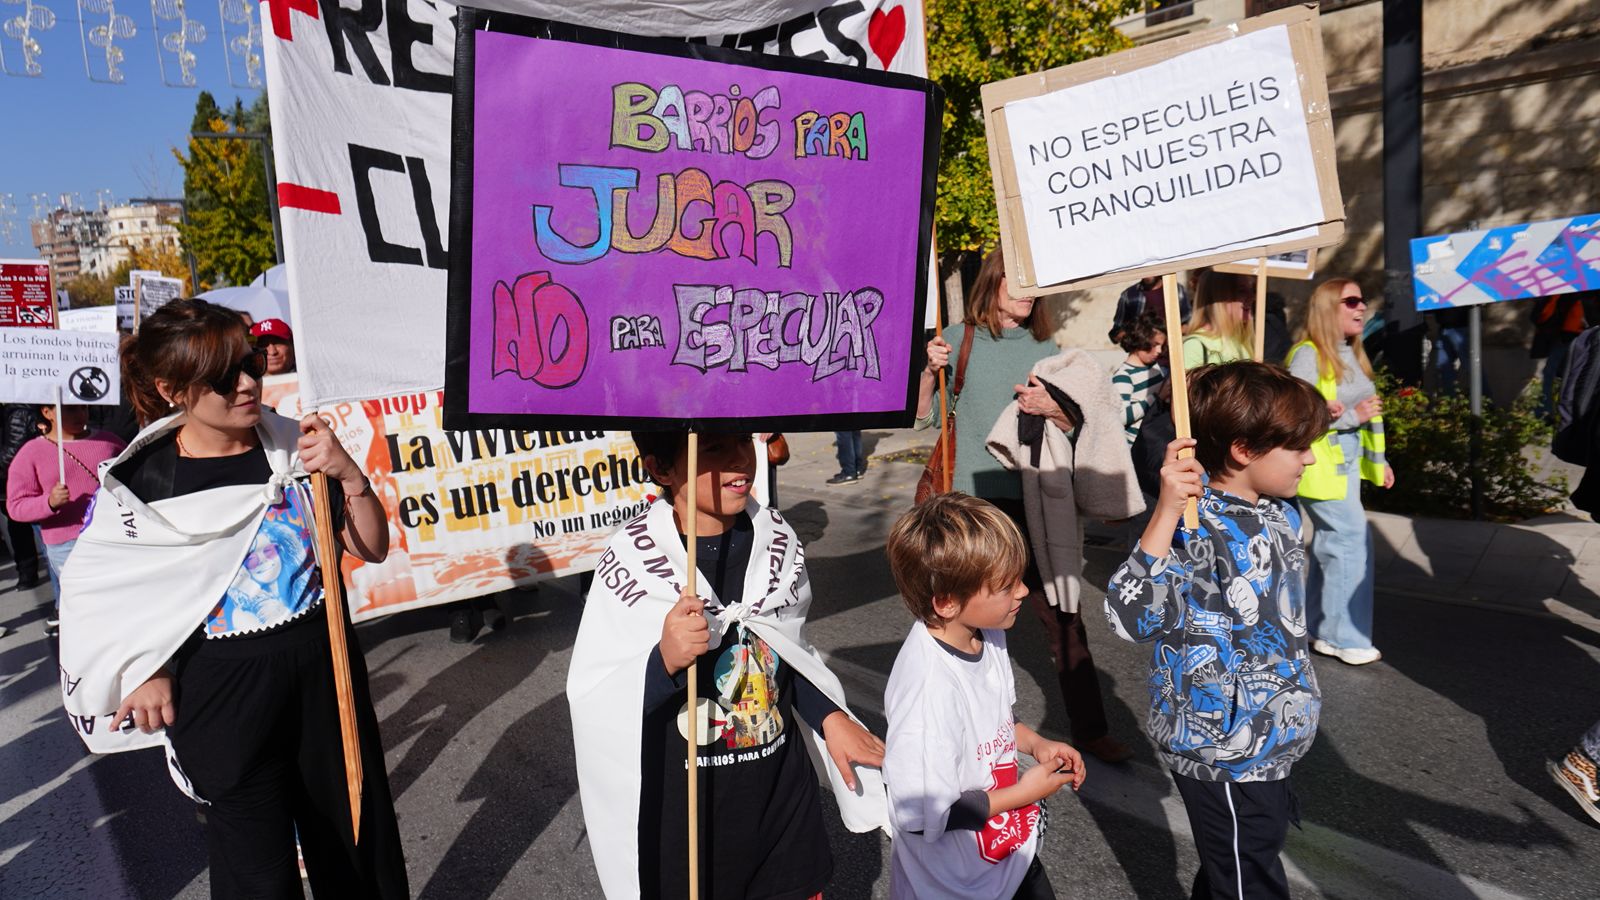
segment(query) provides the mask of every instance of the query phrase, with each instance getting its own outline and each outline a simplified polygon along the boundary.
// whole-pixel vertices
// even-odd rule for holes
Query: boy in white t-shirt
[[[1042,800],[1068,784],[1076,791],[1086,775],[1080,753],[1065,743],[1046,740],[1013,719],[1015,688],[1003,632],[1012,625],[1028,591],[1020,582],[1029,551],[1012,519],[986,501],[956,492],[936,496],[901,517],[889,535],[886,550],[900,593],[918,621],[903,644],[890,675],[885,699],[888,733],[883,772],[890,798],[893,850],[890,891],[892,898],[1051,898],[1055,897],[1036,855],[1043,829]],[[1025,773],[1018,771],[1018,750],[1039,762]]]

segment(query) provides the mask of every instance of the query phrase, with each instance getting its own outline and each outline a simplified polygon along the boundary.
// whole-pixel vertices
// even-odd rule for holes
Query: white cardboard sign
[[[58,400],[66,404],[115,405],[120,401],[120,369],[118,363],[119,335],[103,332],[24,328],[0,328],[0,403],[52,403]]]
[[[1005,104],[1005,115],[1037,283],[1043,286],[1190,257],[1230,245],[1257,246],[1266,238],[1326,222],[1306,115],[1287,27],[1278,26],[1247,34],[1126,73]]]

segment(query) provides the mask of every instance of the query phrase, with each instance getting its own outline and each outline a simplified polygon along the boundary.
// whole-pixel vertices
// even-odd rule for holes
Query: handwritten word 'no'
[[[565,287],[553,281],[548,271],[520,275],[510,287],[503,281],[497,282],[493,291],[494,333],[493,376],[509,373],[552,389],[566,388],[581,379],[587,365],[589,324],[587,314],[577,296]]]

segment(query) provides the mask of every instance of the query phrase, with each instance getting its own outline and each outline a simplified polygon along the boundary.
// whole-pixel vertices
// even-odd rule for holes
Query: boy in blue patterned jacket
[[[1114,631],[1125,640],[1154,643],[1148,728],[1184,799],[1201,863],[1192,898],[1289,898],[1281,854],[1290,820],[1299,818],[1289,780],[1290,766],[1308,750],[1317,730],[1320,696],[1309,657],[1305,623],[1305,554],[1300,535],[1301,517],[1292,502],[1302,471],[1313,459],[1309,446],[1328,429],[1327,406],[1312,387],[1274,366],[1240,361],[1196,370],[1190,378],[1193,438],[1170,443],[1161,472],[1161,495],[1137,548],[1111,578],[1105,612]],[[1198,498],[1199,526],[1194,532],[1180,527],[1188,499]],[[1191,447],[1194,458],[1178,458]]]

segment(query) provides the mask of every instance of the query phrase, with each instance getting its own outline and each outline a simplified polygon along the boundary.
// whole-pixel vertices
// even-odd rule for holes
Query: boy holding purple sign
[[[833,869],[813,755],[826,770],[846,826],[861,832],[884,826],[888,816],[881,775],[883,744],[848,713],[841,686],[802,633],[812,594],[800,539],[781,515],[750,500],[756,453],[749,434],[704,434],[699,443],[696,507],[687,504],[687,433],[681,431],[634,434],[642,461],[665,495],[617,532],[598,561],[573,653],[567,686],[577,752],[580,796],[601,883],[608,896],[682,897],[687,884],[687,669],[699,667],[697,704],[701,875],[706,897],[813,897],[823,889]],[[683,523],[696,516],[699,595],[684,590],[688,565]]]

